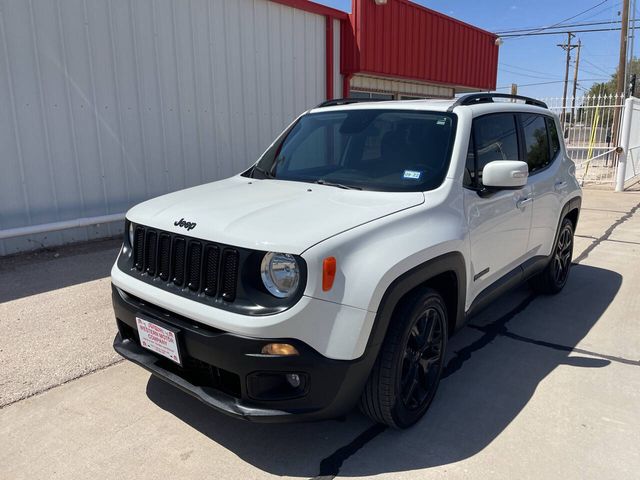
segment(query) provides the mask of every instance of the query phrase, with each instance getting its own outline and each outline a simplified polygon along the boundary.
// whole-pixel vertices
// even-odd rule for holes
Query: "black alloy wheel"
[[[374,421],[396,428],[406,428],[417,422],[426,412],[436,393],[442,372],[448,335],[448,321],[446,304],[439,292],[430,288],[425,288],[405,299],[399,304],[391,318],[386,336],[360,400],[360,409]]]
[[[400,379],[401,398],[407,410],[416,410],[421,408],[433,398],[439,378],[444,347],[444,323],[443,312],[432,305],[415,319],[414,323],[410,330],[405,348]]]
[[[573,232],[571,224],[563,224],[563,227],[559,235],[552,261],[553,278],[557,286],[561,288],[566,282],[571,264],[573,249]]]
[[[565,285],[572,265],[572,261],[574,240],[574,225],[570,219],[564,218],[559,229],[557,239],[552,252],[551,257],[545,269],[531,279],[530,284],[537,292],[545,294],[555,294],[561,291]]]

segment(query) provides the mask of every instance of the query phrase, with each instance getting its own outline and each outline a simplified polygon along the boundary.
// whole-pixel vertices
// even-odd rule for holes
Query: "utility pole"
[[[580,57],[581,45],[581,40],[578,40],[577,48],[576,61],[574,69],[573,89],[572,100],[572,107],[571,112],[570,123],[574,124],[576,123],[575,116],[575,110],[577,89],[578,77]]]
[[[629,7],[629,0],[623,0],[620,45],[619,60],[617,80],[617,87],[616,92],[619,97],[624,95],[626,88],[626,70],[627,54]]]
[[[629,0],[623,0],[622,11],[619,60],[617,75],[616,95],[615,102],[624,102],[626,87],[626,70],[627,54],[629,7]],[[619,143],[620,137],[618,130],[621,123],[621,108],[617,105],[615,112],[613,123],[614,146]]]
[[[572,45],[571,42],[572,38],[576,35],[570,32],[567,32],[567,44],[558,44],[559,47],[563,48],[566,52],[566,64],[564,82],[563,98],[561,120],[562,125],[564,130],[565,119],[566,115],[566,105],[568,85],[569,68],[570,64],[571,56],[571,50],[577,47],[577,45]]]
[[[636,24],[636,0],[632,0],[630,3],[630,7],[629,22],[631,26],[630,33],[628,38],[629,43],[628,48],[628,56],[627,69],[625,77],[625,85],[630,86],[630,77],[633,73],[632,68],[634,57],[635,36]],[[628,93],[627,97],[635,95]]]

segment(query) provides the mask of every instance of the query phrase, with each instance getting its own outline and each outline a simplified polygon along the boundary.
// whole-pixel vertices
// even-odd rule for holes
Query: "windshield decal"
[[[420,180],[422,176],[423,171],[408,170],[404,170],[403,177],[403,179]]]

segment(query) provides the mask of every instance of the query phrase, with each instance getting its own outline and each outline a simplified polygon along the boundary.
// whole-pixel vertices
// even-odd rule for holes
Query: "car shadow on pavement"
[[[85,242],[11,256],[3,257],[0,262],[0,303],[6,302],[74,285],[81,284],[109,276],[111,268],[115,261],[122,243],[121,238]],[[1,288],[4,284],[8,288]]]
[[[486,447],[516,418],[532,397],[540,382],[559,365],[575,368],[603,368],[612,362],[625,361],[601,352],[591,352],[577,347],[614,299],[622,282],[621,274],[587,265],[575,265],[564,291],[556,296],[536,296],[525,286],[509,294],[476,317],[450,340],[447,364],[438,394],[425,417],[411,429],[398,431],[377,426],[357,412],[350,413],[345,419],[301,424],[254,424],[229,418],[212,410],[186,394],[153,377],[148,381],[147,394],[150,400],[253,466],[270,474],[303,477],[360,476],[414,470],[453,463],[471,457]]]

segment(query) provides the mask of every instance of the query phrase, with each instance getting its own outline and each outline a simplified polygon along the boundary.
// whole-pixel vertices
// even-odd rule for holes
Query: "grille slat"
[[[170,258],[171,250],[171,236],[165,233],[161,233],[159,241],[158,254],[158,276],[164,281],[168,281],[170,273],[171,257]]]
[[[147,231],[146,236],[145,243],[144,266],[144,271],[151,276],[155,276],[156,268],[157,235],[155,231]]]
[[[209,296],[214,296],[217,294],[219,265],[220,249],[216,246],[207,246],[205,252],[205,256],[203,273],[204,277],[204,293]]]
[[[189,246],[188,271],[188,288],[193,291],[199,291],[200,287],[201,259],[202,261],[202,245],[198,242],[191,242]]]
[[[143,227],[137,227],[135,231],[133,250],[134,256],[134,264],[136,269],[141,271],[143,269],[144,259],[144,245],[145,231]]]
[[[222,297],[225,301],[232,302],[235,300],[237,283],[238,265],[239,255],[237,250],[231,249],[225,249],[223,253],[222,282]]]
[[[182,286],[184,283],[185,257],[186,243],[183,238],[174,238],[172,258],[173,262],[173,283],[178,286]]]
[[[223,248],[218,245],[141,226],[137,226],[134,237],[133,254],[133,271],[137,270],[145,278],[158,278],[165,282],[172,282],[176,287],[183,288],[182,291],[213,298],[221,297],[225,302],[232,302],[236,299],[240,257],[238,250],[231,248]]]

